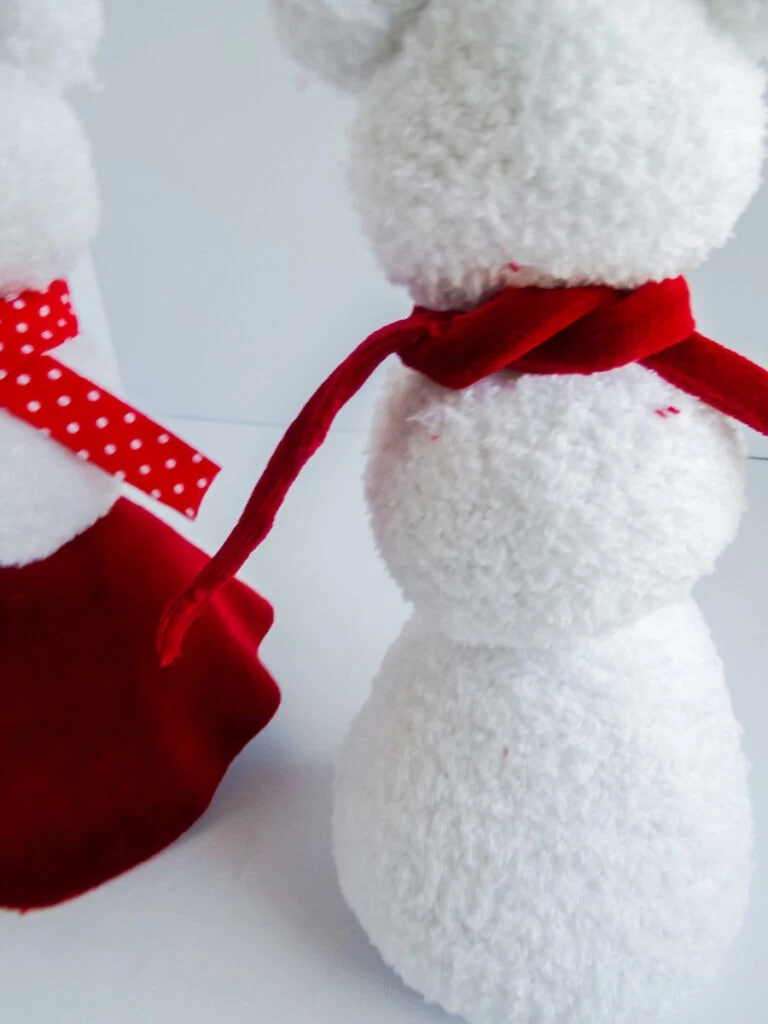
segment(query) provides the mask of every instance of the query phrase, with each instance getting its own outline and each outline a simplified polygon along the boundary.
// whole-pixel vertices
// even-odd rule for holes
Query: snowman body
[[[0,410],[0,483],[2,498],[0,505],[0,567],[26,565],[47,557],[107,514],[121,495],[120,483],[97,467],[79,460],[69,451],[48,438],[45,434],[7,412]],[[56,358],[74,370],[114,391],[117,373],[112,353],[99,346],[93,338],[82,335],[56,349]]]
[[[370,698],[356,720],[340,760],[334,819],[336,857],[343,894],[386,961],[427,998],[474,1023],[610,1024],[657,1012],[713,976],[742,922],[751,874],[752,831],[746,768],[720,662],[690,590],[736,532],[743,502],[744,456],[741,438],[732,423],[639,366],[589,377],[497,377],[456,395],[407,373],[397,373],[379,413],[368,480],[374,526],[383,556],[414,606],[414,615],[386,657]]]
[[[737,431],[724,417],[637,364],[589,376],[500,375],[453,394],[409,372],[395,375],[377,417],[367,484],[373,527],[383,559],[415,611],[393,647],[341,755],[333,820],[341,889],[375,945],[409,985],[475,1024],[609,1024],[646,1019],[714,975],[743,918],[751,869],[751,829],[745,765],[717,654],[690,594],[736,533],[744,504],[745,453]],[[273,0],[281,38],[306,66],[361,98],[352,131],[349,180],[365,233],[390,281],[407,287],[416,304],[440,310],[469,309],[504,287],[604,285],[623,290],[689,273],[728,239],[759,184],[764,152],[764,76],[754,57],[768,55],[768,2],[760,0]]]
[[[690,600],[566,652],[462,646],[433,630],[416,614],[388,654],[371,697],[356,721],[341,759],[335,809],[336,857],[343,894],[386,962],[427,999],[476,1024],[609,1024],[649,1018],[711,979],[740,928],[748,899],[752,834],[745,765],[720,663],[696,605]]]

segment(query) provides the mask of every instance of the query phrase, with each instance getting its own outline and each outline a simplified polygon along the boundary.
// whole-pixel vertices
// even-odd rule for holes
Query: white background
[[[125,383],[131,397],[224,462],[227,468],[194,528],[172,521],[212,547],[222,539],[285,425],[318,382],[368,331],[406,311],[407,301],[383,282],[358,232],[343,185],[344,130],[351,106],[300,76],[279,53],[269,31],[264,0],[106,0],[110,34],[100,64],[104,92],[77,98],[93,139],[106,199],[105,224],[94,256]],[[292,496],[269,543],[250,563],[247,577],[276,604],[278,619],[264,654],[284,689],[285,705],[275,722],[234,767],[209,815],[185,839],[157,860],[70,906],[24,918],[0,916],[0,1021],[4,1024],[304,1024],[439,1024],[447,1018],[405,990],[369,948],[337,892],[329,850],[330,766],[339,742],[406,610],[373,551],[361,495],[364,435],[375,385],[349,411]],[[750,759],[761,865],[768,865],[768,790],[765,580],[768,546],[768,464],[753,462],[750,475],[751,509],[740,538],[700,594],[727,666]],[[694,278],[701,329],[768,364],[764,245],[768,239],[768,194],[761,195],[732,244]],[[764,1024],[767,1001],[768,887],[760,866],[747,928],[720,983],[674,1024]],[[105,331],[87,267],[78,282],[78,298],[93,330]]]

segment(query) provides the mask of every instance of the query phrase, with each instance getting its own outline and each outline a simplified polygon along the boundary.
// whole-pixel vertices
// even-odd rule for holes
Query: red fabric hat
[[[207,557],[150,513],[122,498],[105,518],[45,560],[20,568],[0,568],[0,648],[3,652],[0,727],[0,906],[22,909],[42,908],[81,894],[156,854],[186,831],[206,809],[231,761],[271,719],[281,701],[278,688],[258,660],[258,645],[272,624],[272,608],[244,584],[230,580],[207,606],[183,659],[164,673],[156,662],[155,637],[158,619],[166,602],[204,565]]]
[[[680,278],[646,285],[630,293],[600,286],[565,289],[509,288],[470,312],[438,312],[417,308],[410,317],[377,331],[347,358],[315,393],[284,436],[257,485],[240,520],[220,550],[185,592],[168,607],[162,621],[158,641],[164,664],[171,664],[180,652],[185,633],[219,587],[234,574],[268,535],[283,501],[301,469],[322,444],[337,414],[388,356],[398,355],[405,364],[446,388],[460,390],[504,369],[533,374],[587,374],[610,371],[637,361],[677,387],[763,433],[768,433],[768,372],[748,360],[696,333],[686,280]]]

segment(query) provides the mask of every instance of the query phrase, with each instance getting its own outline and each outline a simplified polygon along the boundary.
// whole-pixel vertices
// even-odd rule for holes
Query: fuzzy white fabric
[[[375,424],[367,484],[373,527],[386,563],[411,602],[443,634],[461,643],[548,647],[600,635],[687,597],[696,581],[714,569],[715,560],[736,534],[744,503],[745,455],[741,433],[714,410],[685,395],[645,368],[634,365],[610,373],[587,376],[500,376],[459,392],[448,392],[411,371],[396,370]]]
[[[405,29],[415,14],[426,5],[427,0],[271,0],[277,31],[286,49],[309,70],[343,90],[357,91],[367,84],[377,69],[398,52]]]
[[[28,564],[46,557],[92,525],[108,512],[121,493],[121,485],[97,467],[80,461],[74,454],[25,423],[0,409],[0,567]],[[56,357],[69,366],[114,391],[120,391],[114,358],[90,338],[82,336],[56,350]]]
[[[713,14],[727,30],[732,32],[746,51],[759,60],[768,56],[768,0],[706,0]]]
[[[27,288],[45,288],[55,279],[68,276],[80,261],[95,236],[99,220],[100,206],[90,147],[75,113],[63,99],[31,82],[23,72],[0,63],[0,293]]]
[[[577,651],[539,653],[454,645],[414,618],[388,656],[370,699],[355,724],[340,763],[334,825],[337,862],[344,894],[385,959],[420,993],[476,1024],[612,1024],[647,1019],[711,977],[738,930],[746,905],[751,866],[751,820],[744,761],[719,661],[697,607],[691,602],[666,610]]]
[[[0,55],[25,69],[30,76],[42,84],[62,91],[79,82],[92,80],[91,61],[101,39],[103,31],[103,14],[101,0],[0,0]]]
[[[26,71],[0,61],[0,294],[47,287],[54,279],[68,277],[83,257],[95,235],[99,221],[100,205],[90,148],[74,111],[55,91],[82,77],[100,32],[100,4],[87,0],[21,0],[0,3],[0,53],[26,66]],[[7,413],[0,411],[0,566],[22,565],[45,558],[108,512],[121,492],[114,480]],[[112,364],[100,354],[98,347],[81,338],[56,350],[56,357],[111,387],[116,375]]]
[[[380,70],[364,95],[353,135],[350,179],[366,232],[391,281],[407,285],[417,300],[432,305],[451,305],[457,284],[512,262],[568,283],[600,282],[627,287],[688,272],[726,241],[758,185],[763,154],[763,74],[726,34],[716,31],[701,0],[523,0],[433,0],[407,33],[401,53]]]
[[[383,557],[415,607],[415,617],[389,655],[340,761],[335,814],[336,856],[344,894],[384,958],[418,991],[474,1024],[633,1024],[710,980],[742,922],[750,876],[751,827],[745,764],[718,659],[689,593],[735,534],[744,501],[744,452],[739,433],[725,418],[638,366],[589,377],[499,377],[455,395],[404,371],[395,373],[377,419],[367,485],[374,528]],[[437,0],[411,5],[404,21],[370,14],[403,11],[399,0],[337,0],[277,0],[282,36],[304,64],[338,83],[362,87],[349,173],[363,225],[388,276],[422,303],[439,308],[470,305],[505,284],[603,283],[630,286],[685,273],[725,242],[760,181],[766,119],[763,73],[739,43],[760,31],[765,4],[736,0]]]
[[[365,89],[353,134],[349,177],[363,223],[378,258],[394,283],[406,285],[417,302],[445,309],[492,290],[509,262],[526,268],[521,283],[603,283],[629,287],[691,271],[731,236],[734,225],[759,185],[766,115],[763,103],[764,74],[715,19],[704,0],[531,0],[431,0],[426,5],[416,0],[273,0],[281,40],[299,61],[334,84]],[[720,8],[733,14],[749,5],[722,1]]]

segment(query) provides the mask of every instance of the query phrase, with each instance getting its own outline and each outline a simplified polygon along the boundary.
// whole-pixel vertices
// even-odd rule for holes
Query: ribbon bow
[[[438,312],[417,308],[409,318],[380,329],[363,342],[316,391],[279,443],[233,532],[186,592],[168,607],[161,624],[158,645],[166,665],[178,656],[185,633],[217,588],[238,571],[269,533],[283,501],[302,468],[322,444],[336,416],[386,358],[397,354],[406,365],[448,389],[461,390],[503,369],[532,374],[588,374],[610,371],[637,361],[683,391],[768,435],[768,372],[738,354],[696,333],[688,287],[683,277],[646,285],[630,293],[601,286],[557,289],[509,288],[470,312]]]
[[[100,469],[192,519],[196,517],[202,500],[221,469],[205,456],[125,402],[55,359],[47,352],[78,336],[79,326],[65,281],[56,281],[44,292],[27,291],[0,300],[0,406]]]

